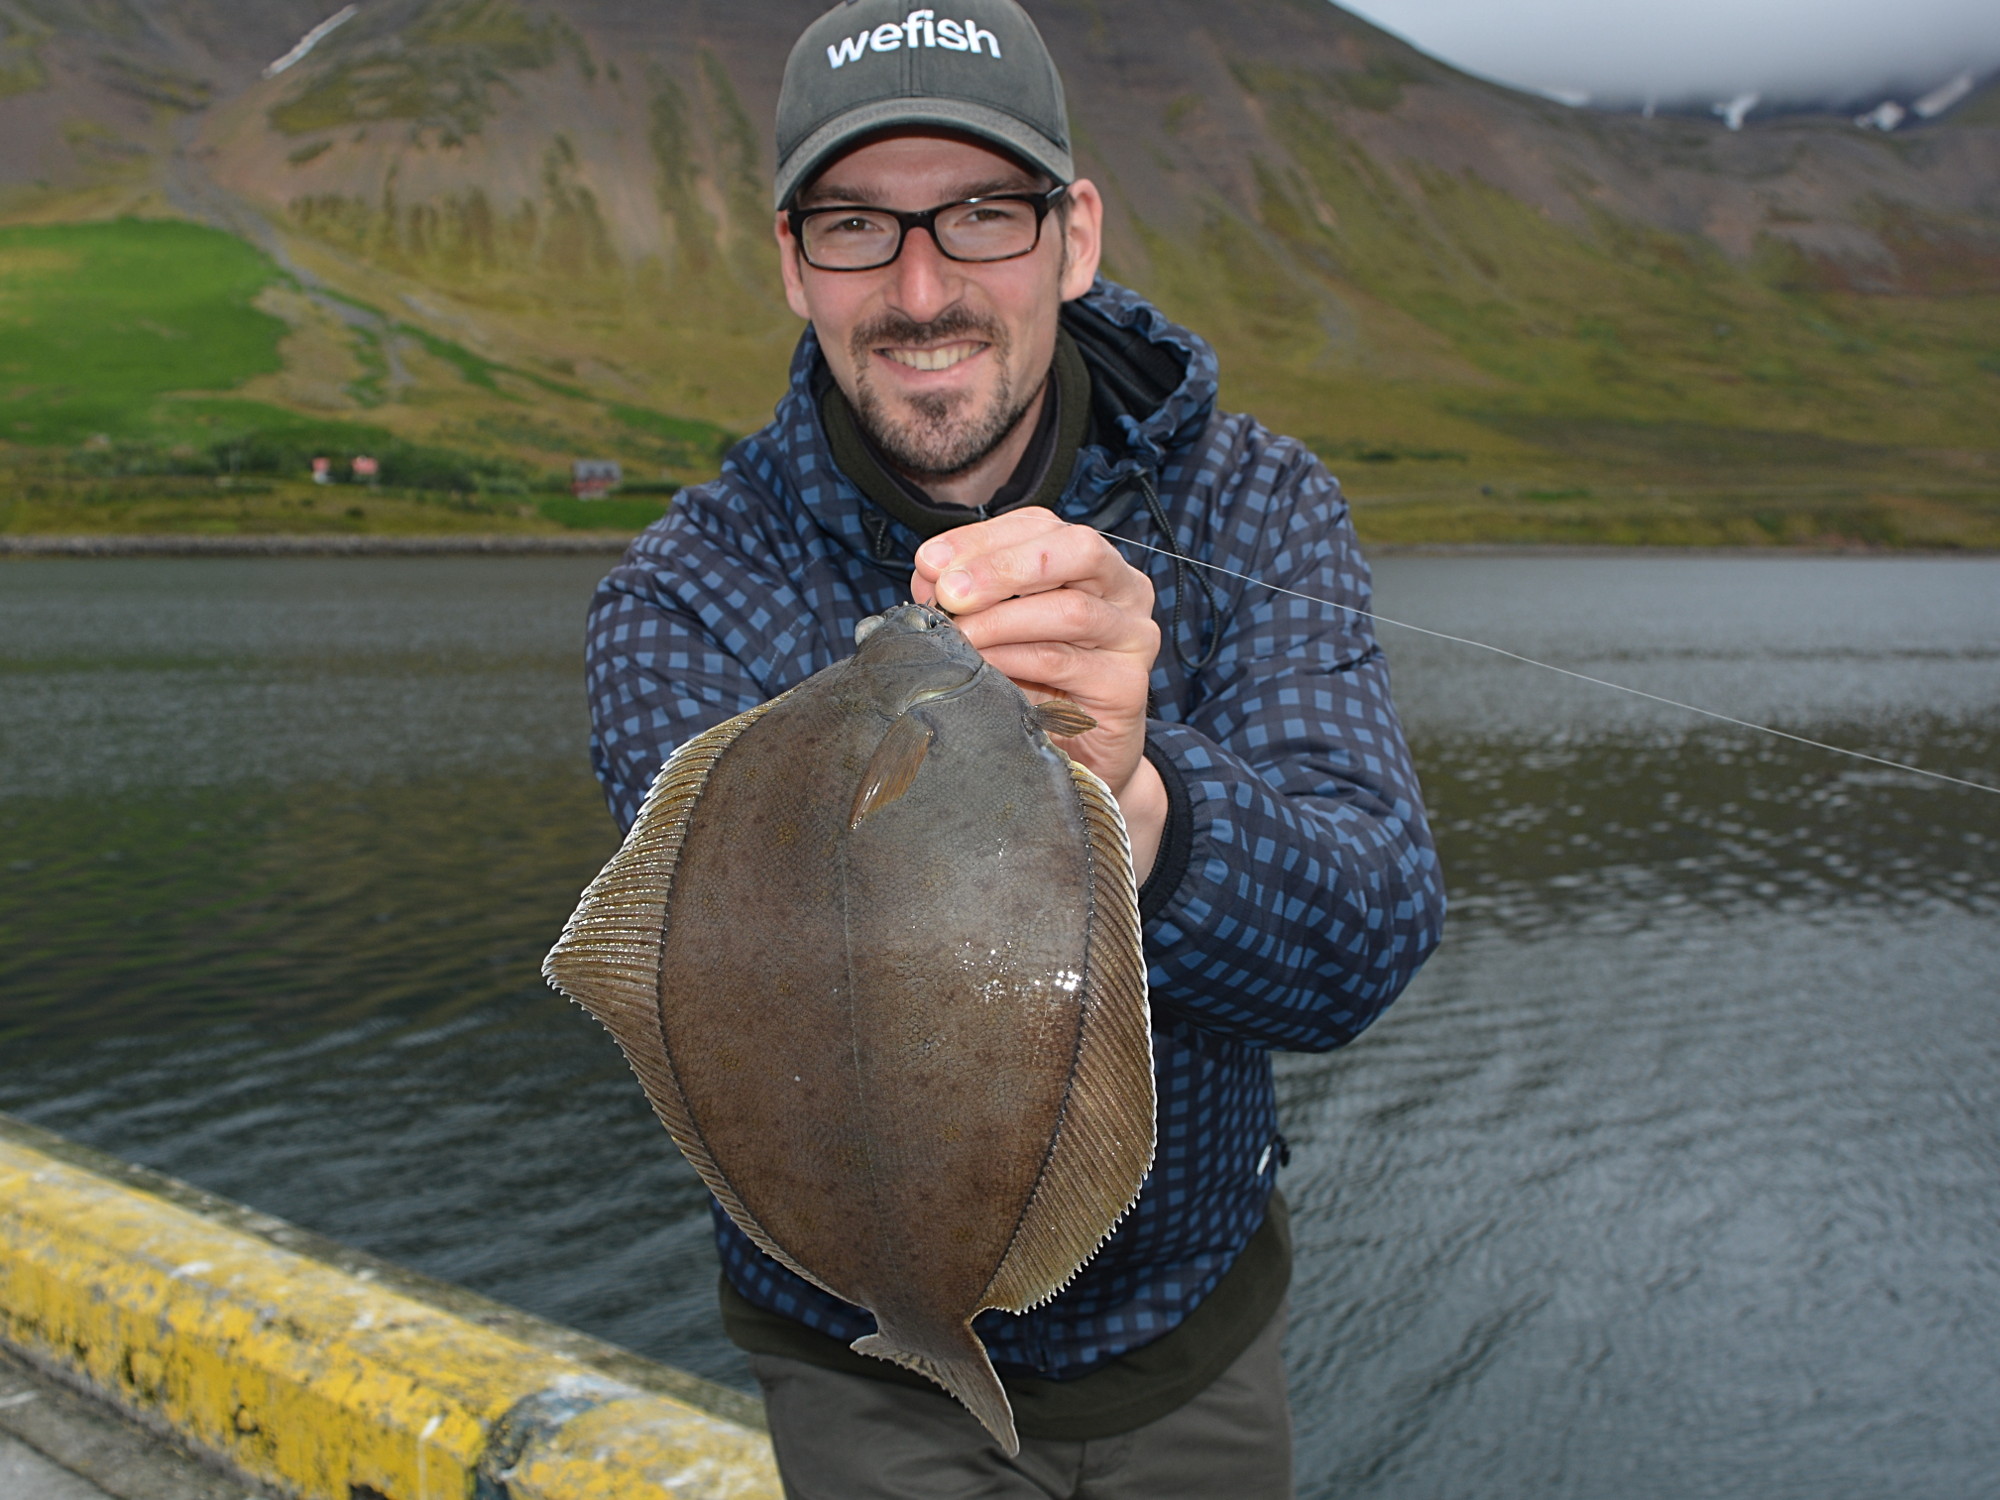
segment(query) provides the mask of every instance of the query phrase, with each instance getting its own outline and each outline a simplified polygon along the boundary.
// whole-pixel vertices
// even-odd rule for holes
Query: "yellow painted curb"
[[[561,1352],[566,1334],[518,1314],[474,1318],[272,1241],[274,1221],[223,1205],[258,1224],[256,1233],[138,1187],[77,1163],[85,1154],[0,1116],[0,1306],[0,1340],[262,1484],[313,1500],[777,1500],[782,1493],[766,1436],[657,1388],[679,1382],[700,1398],[704,1383],[654,1365],[659,1379],[631,1381],[604,1372],[608,1361]],[[567,1341],[615,1356],[635,1371],[645,1363],[571,1333]]]

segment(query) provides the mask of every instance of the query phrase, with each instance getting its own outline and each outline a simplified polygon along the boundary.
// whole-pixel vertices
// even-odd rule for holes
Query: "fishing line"
[[[1111,542],[1129,545],[1272,590],[1277,593],[1342,610],[1376,622],[1441,640],[1486,651],[1504,658],[1742,728],[1899,771],[1989,793],[2000,794],[2000,787],[1960,778],[1824,742],[1545,662],[1490,644],[1395,620],[1349,605],[1296,591],[1217,564],[1198,560],[1143,542],[1101,531]]]

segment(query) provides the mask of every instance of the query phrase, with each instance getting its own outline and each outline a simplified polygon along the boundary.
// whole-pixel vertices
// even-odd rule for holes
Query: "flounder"
[[[957,1397],[1012,1455],[1018,1450],[1010,1402],[970,1321],[987,1307],[1023,1312],[1055,1296],[1097,1250],[1138,1195],[1154,1150],[1154,1094],[1147,998],[1133,870],[1123,819],[1108,788],[1049,741],[1093,727],[1081,710],[1059,701],[1035,707],[936,610],[908,603],[861,623],[854,656],[680,746],[664,764],[625,843],[587,890],[543,968],[547,979],[612,1031],[671,1136],[736,1223],[761,1250],[808,1281],[873,1313],[879,1329],[852,1347],[921,1372]]]

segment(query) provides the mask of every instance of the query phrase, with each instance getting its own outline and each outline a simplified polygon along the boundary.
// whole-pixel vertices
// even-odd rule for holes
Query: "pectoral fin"
[[[1034,706],[1031,712],[1036,723],[1046,733],[1055,737],[1074,737],[1097,727],[1097,721],[1072,702],[1062,699],[1050,699]]]
[[[856,828],[870,815],[900,798],[911,786],[928,753],[934,734],[932,727],[913,712],[906,712],[893,723],[866,767],[851,810],[849,830]]]

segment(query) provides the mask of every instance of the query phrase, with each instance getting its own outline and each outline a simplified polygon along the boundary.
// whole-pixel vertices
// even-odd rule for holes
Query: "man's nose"
[[[932,234],[923,228],[912,228],[905,236],[895,268],[894,300],[899,310],[916,322],[930,322],[957,298],[955,265],[940,251]]]

